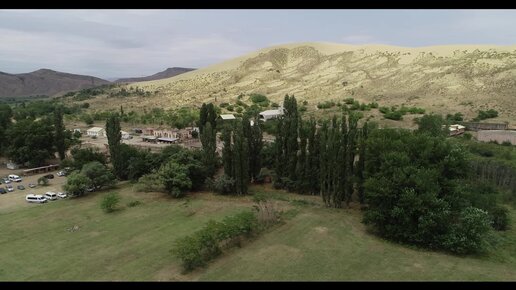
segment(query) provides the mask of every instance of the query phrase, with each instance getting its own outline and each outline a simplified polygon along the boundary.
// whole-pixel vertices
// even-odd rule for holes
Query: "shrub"
[[[228,105],[226,108],[227,110],[232,112],[233,110],[234,112],[234,108],[233,105]]]
[[[385,114],[389,112],[390,112],[390,108],[386,107],[380,107],[379,110],[381,113]]]
[[[252,212],[245,211],[232,216],[225,217],[221,222],[216,222],[211,220],[200,230],[189,236],[177,239],[171,252],[182,261],[182,265],[185,272],[191,271],[197,267],[203,266],[209,261],[220,255],[222,247],[230,245],[232,240],[238,239],[242,236],[249,236],[256,228],[257,224],[257,220],[255,216]]]
[[[317,108],[320,109],[327,109],[331,108],[335,106],[335,102],[331,101],[326,101],[322,103],[318,103]]]
[[[374,102],[373,102],[369,104],[369,107],[372,108],[378,108],[379,107],[378,103]]]
[[[47,186],[49,182],[49,180],[45,177],[40,177],[40,179],[39,177],[37,181],[38,185],[40,185]]]
[[[385,113],[384,116],[386,119],[397,120],[402,120],[403,118],[403,113],[400,111],[393,111],[391,112]]]
[[[497,206],[495,207],[489,211],[489,215],[492,222],[492,226],[495,230],[502,231],[509,229],[509,222],[510,224],[509,215],[509,210],[506,208],[502,206]]]
[[[460,254],[464,254],[483,251],[486,245],[484,239],[486,234],[490,228],[490,220],[487,212],[477,208],[472,207],[468,207],[461,212],[459,218],[459,223],[452,225],[450,233],[445,238],[443,243],[444,247],[453,252]]]
[[[224,108],[225,108],[230,104],[226,102],[224,102],[220,104],[219,107]]]
[[[490,109],[486,111],[479,110],[478,115],[475,119],[478,120],[485,120],[485,119],[498,117],[498,111],[491,109]]]
[[[232,178],[224,174],[224,175],[220,176],[215,179],[207,178],[206,183],[209,189],[219,194],[230,194],[234,192],[234,190],[235,180]]]
[[[503,146],[512,146],[512,145],[510,141],[504,141],[500,144]]]
[[[127,204],[128,207],[134,207],[139,205],[143,203],[141,202],[137,200],[138,201],[132,201],[128,203]]]
[[[118,194],[113,192],[108,194],[102,199],[101,204],[101,209],[108,213],[115,211],[116,207],[118,204],[120,200],[120,198]]]
[[[353,104],[355,102],[354,98],[347,98],[343,100],[345,101],[344,102],[347,104]]]
[[[274,101],[271,105],[271,107],[276,108],[280,107],[279,106],[279,104],[275,102]]]
[[[255,93],[254,93],[250,95],[250,97],[251,101],[256,104],[259,103],[269,102],[268,98],[264,95],[259,94]]]
[[[238,113],[242,113],[243,112],[243,108],[241,107],[236,107],[235,111]]]

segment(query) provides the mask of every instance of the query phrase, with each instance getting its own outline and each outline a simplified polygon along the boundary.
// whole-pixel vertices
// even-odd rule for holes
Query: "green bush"
[[[205,181],[209,189],[219,194],[230,194],[234,192],[235,179],[231,178],[224,174],[224,175],[218,177],[214,179],[209,178]]]
[[[120,200],[120,198],[118,194],[113,192],[108,194],[102,199],[101,204],[101,209],[108,213],[115,211],[116,207],[118,204]]]
[[[372,108],[378,108],[379,107],[378,103],[374,102],[373,102],[369,104],[369,107]]]
[[[385,114],[390,112],[390,108],[388,107],[380,107],[379,110],[382,114]]]
[[[400,111],[392,111],[384,114],[384,116],[386,119],[397,120],[402,120],[403,118],[403,113]]]
[[[232,112],[234,110],[234,106],[232,105],[228,105],[226,108],[227,110]]]
[[[143,203],[141,202],[137,200],[138,201],[132,201],[128,203],[127,204],[128,207],[134,207],[139,205]]]
[[[509,216],[509,210],[506,208],[502,206],[497,206],[495,207],[489,211],[489,215],[491,219],[492,223],[492,227],[496,230],[500,231],[504,231],[509,229],[509,225],[510,221]]]
[[[473,120],[477,121],[484,120],[486,119],[498,117],[498,111],[497,111],[493,109],[490,109],[486,111],[481,110],[478,112],[478,116]]]
[[[250,95],[250,97],[251,101],[256,104],[259,103],[269,102],[268,98],[264,95],[259,94],[255,93],[254,93]]]
[[[225,108],[230,104],[226,102],[224,102],[220,104],[219,107],[224,108]]]
[[[37,181],[38,185],[40,185],[47,186],[49,182],[49,180],[48,179],[44,177],[40,177],[40,179],[39,177]]]
[[[354,98],[347,98],[343,100],[345,101],[344,102],[347,104],[353,104],[355,102]]]
[[[484,238],[485,234],[490,230],[490,220],[486,211],[472,207],[468,207],[461,212],[459,218],[459,222],[451,227],[451,231],[445,238],[443,242],[443,246],[450,251],[460,254],[465,254],[475,252],[479,252],[485,249],[486,246]]]
[[[335,102],[333,101],[326,101],[322,103],[318,103],[317,106],[318,109],[327,109],[331,108],[335,106]]]
[[[198,267],[206,265],[206,263],[221,254],[222,242],[227,241],[241,237],[250,235],[257,227],[257,217],[251,212],[245,211],[232,216],[225,217],[222,222],[218,222],[211,220],[200,230],[189,236],[177,239],[171,252],[182,261],[182,265],[185,272],[190,271]]]

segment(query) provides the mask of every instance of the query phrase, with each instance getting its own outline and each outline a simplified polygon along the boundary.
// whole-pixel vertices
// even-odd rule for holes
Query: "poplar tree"
[[[210,122],[206,122],[204,129],[202,134],[201,132],[201,141],[202,145],[203,161],[204,165],[207,169],[208,175],[210,177],[214,175],[217,168],[217,164],[216,141],[216,133],[212,126]]]
[[[54,112],[54,128],[55,132],[54,139],[54,144],[59,156],[60,160],[66,159],[65,158],[66,147],[65,136],[65,127],[63,121],[63,110],[61,106],[56,106]]]
[[[120,149],[121,131],[120,120],[117,114],[111,114],[106,121],[106,132],[108,140],[111,162],[112,162],[115,174],[117,177],[121,178],[126,175],[123,171],[123,160],[121,160]]]

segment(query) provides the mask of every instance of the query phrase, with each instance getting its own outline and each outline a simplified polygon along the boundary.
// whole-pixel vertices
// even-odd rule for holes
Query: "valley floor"
[[[84,281],[209,280],[514,280],[516,276],[516,232],[514,228],[498,236],[497,250],[481,256],[461,257],[407,247],[382,240],[367,232],[361,221],[361,211],[353,209],[323,209],[319,197],[275,192],[277,206],[286,212],[285,222],[237,248],[228,251],[204,268],[185,275],[181,273],[180,261],[169,252],[175,240],[199,229],[210,219],[218,219],[246,208],[252,208],[253,203],[250,197],[236,197],[218,196],[207,192],[195,194],[188,199],[177,200],[158,193],[135,193],[130,184],[121,184],[117,189],[96,193],[80,198],[60,200],[41,205],[35,204],[0,209],[0,281],[75,280]],[[120,210],[110,214],[102,212],[99,205],[102,196],[111,191],[119,192],[121,196]],[[267,186],[252,186],[251,192],[275,191]],[[128,208],[127,202],[138,200],[143,204]],[[512,223],[516,223],[516,211],[511,210]]]

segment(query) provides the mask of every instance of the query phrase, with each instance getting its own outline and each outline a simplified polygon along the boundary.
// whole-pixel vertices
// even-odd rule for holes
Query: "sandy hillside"
[[[157,107],[170,108],[186,105],[198,105],[203,102],[234,102],[236,96],[255,92],[265,94],[274,101],[280,102],[285,94],[295,94],[298,99],[307,100],[314,105],[323,100],[340,100],[349,97],[368,102],[375,100],[382,105],[405,105],[425,107],[427,111],[440,113],[461,112],[468,117],[474,117],[479,109],[494,108],[500,112],[500,117],[492,121],[516,122],[516,46],[456,45],[411,48],[382,45],[347,45],[331,43],[297,43],[270,47],[221,63],[165,79],[131,84],[154,93],[149,98],[129,97],[122,99],[97,98],[91,102],[94,108],[116,108],[123,102],[125,108],[136,109]]]

